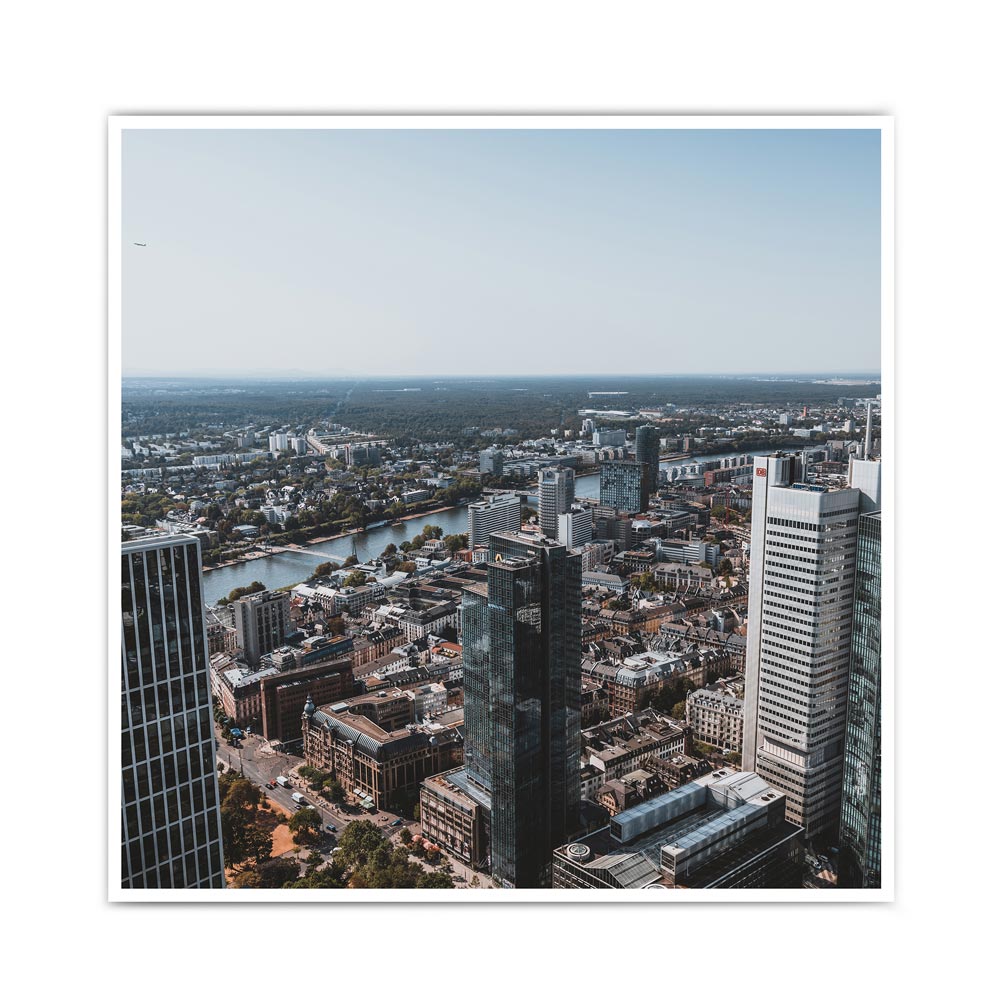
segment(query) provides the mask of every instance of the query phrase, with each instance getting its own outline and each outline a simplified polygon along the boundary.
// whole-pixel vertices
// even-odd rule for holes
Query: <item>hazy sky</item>
[[[123,368],[125,374],[313,373],[318,374],[532,374],[877,371],[879,366],[880,178],[879,131],[483,130],[163,130],[123,132]]]

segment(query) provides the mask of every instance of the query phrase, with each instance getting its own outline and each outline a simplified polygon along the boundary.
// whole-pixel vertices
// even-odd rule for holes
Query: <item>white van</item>
[[[298,804],[307,804],[307,800],[303,794],[299,792],[293,792],[291,797],[294,802]]]

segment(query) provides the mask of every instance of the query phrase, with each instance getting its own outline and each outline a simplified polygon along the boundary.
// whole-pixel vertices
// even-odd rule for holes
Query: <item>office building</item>
[[[659,429],[652,425],[644,425],[637,428],[635,437],[636,455],[636,460],[643,465],[645,478],[644,490],[647,503],[642,509],[646,509],[648,505],[648,498],[656,492],[658,484],[660,445]]]
[[[379,465],[381,461],[381,454],[378,446],[357,443],[345,445],[344,459],[346,467],[374,467]]]
[[[465,761],[464,776],[489,805],[491,870],[494,882],[503,887],[546,887],[549,883],[552,850],[575,833],[580,807],[581,576],[580,556],[547,539],[511,531],[491,535],[487,583],[470,585],[463,594],[463,635],[465,722]]]
[[[488,872],[490,864],[489,798],[469,782],[462,768],[426,779],[420,788],[420,819],[422,836],[454,854],[474,869]]]
[[[640,462],[625,460],[611,460],[600,463],[600,501],[601,505],[610,507],[619,512],[636,513],[647,510],[649,502],[649,495],[646,489],[647,479],[644,473],[644,467]]]
[[[455,767],[461,759],[461,740],[457,726],[436,722],[420,725],[414,722],[414,702],[398,689],[388,689],[317,708],[311,698],[306,701],[304,711],[300,709],[303,754],[309,766],[332,773],[345,789],[364,804],[369,803],[377,809],[399,808],[400,801],[418,796],[421,782],[426,778]]]
[[[498,477],[503,476],[503,471],[504,459],[502,450],[490,448],[479,452],[479,469],[481,473],[492,475]]]
[[[563,844],[553,852],[553,887],[570,889],[793,888],[801,887],[802,829],[785,819],[785,796],[755,774],[722,768],[613,816],[609,826],[572,843]]]
[[[263,655],[285,644],[287,636],[291,630],[290,611],[290,597],[288,593],[264,591],[242,597],[233,602],[232,608],[238,648],[242,650],[248,664],[256,667]]]
[[[804,827],[807,840],[825,840],[838,834],[848,681],[851,653],[854,579],[859,515],[879,505],[879,463],[854,462],[846,489],[803,483],[799,457],[780,454],[755,459],[748,609],[743,769],[756,772],[786,795],[789,820]]]
[[[539,522],[542,532],[546,537],[556,539],[558,532],[558,517],[569,511],[575,498],[574,470],[557,466],[541,469],[538,474],[538,500]]]
[[[861,515],[859,522],[853,620],[852,655],[849,679],[841,811],[838,886],[852,888],[879,888],[881,884],[881,512]]]
[[[558,515],[556,538],[559,543],[564,545],[568,548],[579,548],[591,542],[593,537],[593,508],[574,505],[566,512]]]
[[[743,700],[720,684],[688,693],[686,697],[685,719],[695,739],[717,748],[725,753],[741,752],[743,740]]]
[[[209,684],[209,658],[204,618],[200,546],[196,539],[174,534],[126,542],[121,547],[122,649],[122,779],[122,827],[121,888],[225,888],[215,744]]]
[[[625,445],[626,441],[626,433],[624,429],[612,429],[602,428],[593,432],[592,443],[598,447],[621,447]]]
[[[521,499],[515,494],[497,494],[486,500],[471,503],[468,508],[468,525],[469,547],[488,544],[490,535],[495,532],[519,530],[521,525]]]

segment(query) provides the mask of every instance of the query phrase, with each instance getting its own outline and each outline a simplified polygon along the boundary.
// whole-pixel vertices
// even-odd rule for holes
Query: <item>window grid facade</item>
[[[839,884],[851,888],[878,888],[881,884],[881,523],[881,514],[862,515],[859,528],[859,545],[854,607],[854,628],[848,696],[841,820],[841,846]]]
[[[499,885],[510,887],[543,887],[549,885],[552,848],[566,841],[576,825],[580,799],[579,775],[581,658],[580,628],[581,559],[563,546],[510,532],[491,535],[486,594],[466,591],[464,630],[465,648],[466,767],[470,777],[490,793],[492,801],[490,824],[492,877]]]
[[[176,535],[168,539],[143,540],[122,545],[122,598],[122,854],[121,883],[123,888],[220,888],[225,886],[213,729],[209,689],[209,661],[203,614],[200,549],[196,539]]]
[[[807,840],[835,835],[839,824],[848,681],[850,665],[858,517],[866,500],[861,490],[853,488],[834,490],[798,483],[802,470],[794,456],[758,457],[754,479],[743,764],[786,794],[787,819],[804,827]]]
[[[643,464],[633,461],[606,461],[601,463],[600,472],[600,503],[622,512],[635,513],[647,510],[649,505],[649,497]]]

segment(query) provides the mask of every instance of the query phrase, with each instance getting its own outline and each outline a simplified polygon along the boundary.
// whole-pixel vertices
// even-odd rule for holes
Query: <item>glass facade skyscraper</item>
[[[840,865],[838,885],[849,888],[880,888],[881,882],[881,513],[864,514],[859,518],[851,665],[849,678],[840,835]]]
[[[203,609],[200,548],[197,539],[178,535],[141,539],[121,545],[122,651],[121,709],[122,817],[121,888],[225,888],[225,880],[209,678],[209,660]]]
[[[492,874],[497,885],[515,888],[549,886],[553,848],[569,840],[577,825],[580,803],[579,754],[580,750],[581,604],[581,557],[546,539],[514,533],[497,533],[490,536],[487,584],[467,588],[463,600],[463,621],[466,730],[465,769],[469,779],[490,794],[490,839]]]
[[[659,469],[660,437],[658,428],[653,425],[644,425],[637,428],[635,436],[636,460],[643,465],[645,482],[644,487],[648,506],[648,498],[656,492],[658,484]]]
[[[649,501],[648,484],[644,465],[638,461],[618,460],[611,460],[600,463],[600,503],[622,512],[635,513],[647,510]]]

